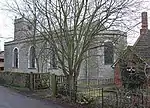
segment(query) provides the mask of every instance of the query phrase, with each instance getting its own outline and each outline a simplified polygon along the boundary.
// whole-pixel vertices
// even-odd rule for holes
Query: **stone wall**
[[[94,47],[96,47],[96,48],[89,50],[87,54],[89,57],[88,59],[84,61],[81,67],[80,76],[79,74],[79,79],[107,79],[114,78],[114,71],[112,67],[111,68],[112,64],[105,64],[104,61],[104,47],[103,45],[106,40],[106,42],[108,41],[112,42],[114,46],[114,62],[115,62],[119,55],[122,50],[126,47],[127,43],[127,37],[126,33],[120,31],[114,30],[112,31],[107,31],[103,32],[99,35],[97,36],[94,44],[91,45]],[[115,42],[113,41],[116,40]],[[96,46],[101,46],[99,47]]]

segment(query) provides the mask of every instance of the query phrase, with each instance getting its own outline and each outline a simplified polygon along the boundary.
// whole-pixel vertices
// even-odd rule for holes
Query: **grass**
[[[102,95],[102,88],[87,88],[83,89],[81,91],[81,88],[79,92],[78,90],[78,94],[80,94],[85,95],[91,97],[89,96],[94,97],[101,97]],[[106,91],[111,90],[112,86],[108,87],[103,88],[103,96],[106,96],[110,93],[105,91],[108,90]]]
[[[102,89],[103,87],[103,91],[108,91],[115,90],[115,85],[113,84],[106,85],[102,85],[101,82],[99,82],[95,80],[90,80],[88,84],[87,81],[80,81],[79,80],[77,89],[79,96],[80,94],[83,95],[90,97],[101,97],[102,95],[104,96],[108,96],[110,92],[103,92],[103,94],[102,93]]]
[[[91,81],[83,80],[79,80],[78,83],[78,85],[76,86],[81,87],[90,87],[94,88],[92,87],[97,88],[103,88],[105,86],[110,86],[115,85],[113,83],[111,84],[112,83],[104,84],[103,83],[100,79],[100,81],[96,80],[89,80]]]
[[[100,82],[99,82],[96,80],[91,80],[88,82],[85,80],[81,81],[78,81],[78,86],[86,87],[89,86],[93,87],[98,85],[102,83]]]
[[[100,89],[86,89],[85,91],[81,91],[77,93],[80,94],[81,94],[94,97],[101,96],[102,96],[102,90]]]

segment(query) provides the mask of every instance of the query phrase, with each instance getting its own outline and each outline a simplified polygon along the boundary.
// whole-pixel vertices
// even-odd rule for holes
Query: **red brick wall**
[[[114,82],[117,87],[121,87],[122,86],[121,75],[120,70],[119,63],[117,63],[114,70]]]

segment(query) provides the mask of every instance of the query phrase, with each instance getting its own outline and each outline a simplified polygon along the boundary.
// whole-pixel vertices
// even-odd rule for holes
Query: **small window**
[[[35,48],[32,46],[29,51],[29,68],[35,68]]]
[[[4,59],[0,59],[0,62],[4,62]]]
[[[0,67],[0,71],[3,71],[4,69],[4,67]]]
[[[16,47],[14,50],[14,60],[13,65],[14,63],[14,68],[18,68],[18,61],[19,63],[18,56],[18,49]]]
[[[114,60],[114,51],[112,42],[105,42],[104,45],[104,61],[105,65],[112,64]]]

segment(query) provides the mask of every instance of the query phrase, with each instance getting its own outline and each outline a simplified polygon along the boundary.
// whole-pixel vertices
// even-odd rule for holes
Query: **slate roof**
[[[148,64],[150,65],[150,30],[148,30],[147,33],[146,33],[142,35],[140,35],[140,36],[137,40],[133,47],[135,53],[140,57]]]
[[[146,62],[150,67],[150,30],[148,30],[147,33],[144,34],[139,36],[139,37],[133,46],[128,46],[124,51],[122,55],[123,56],[125,56],[128,51],[132,52],[132,53],[142,60],[144,62]],[[112,66],[113,68],[114,66],[120,59],[119,57],[114,63]]]

